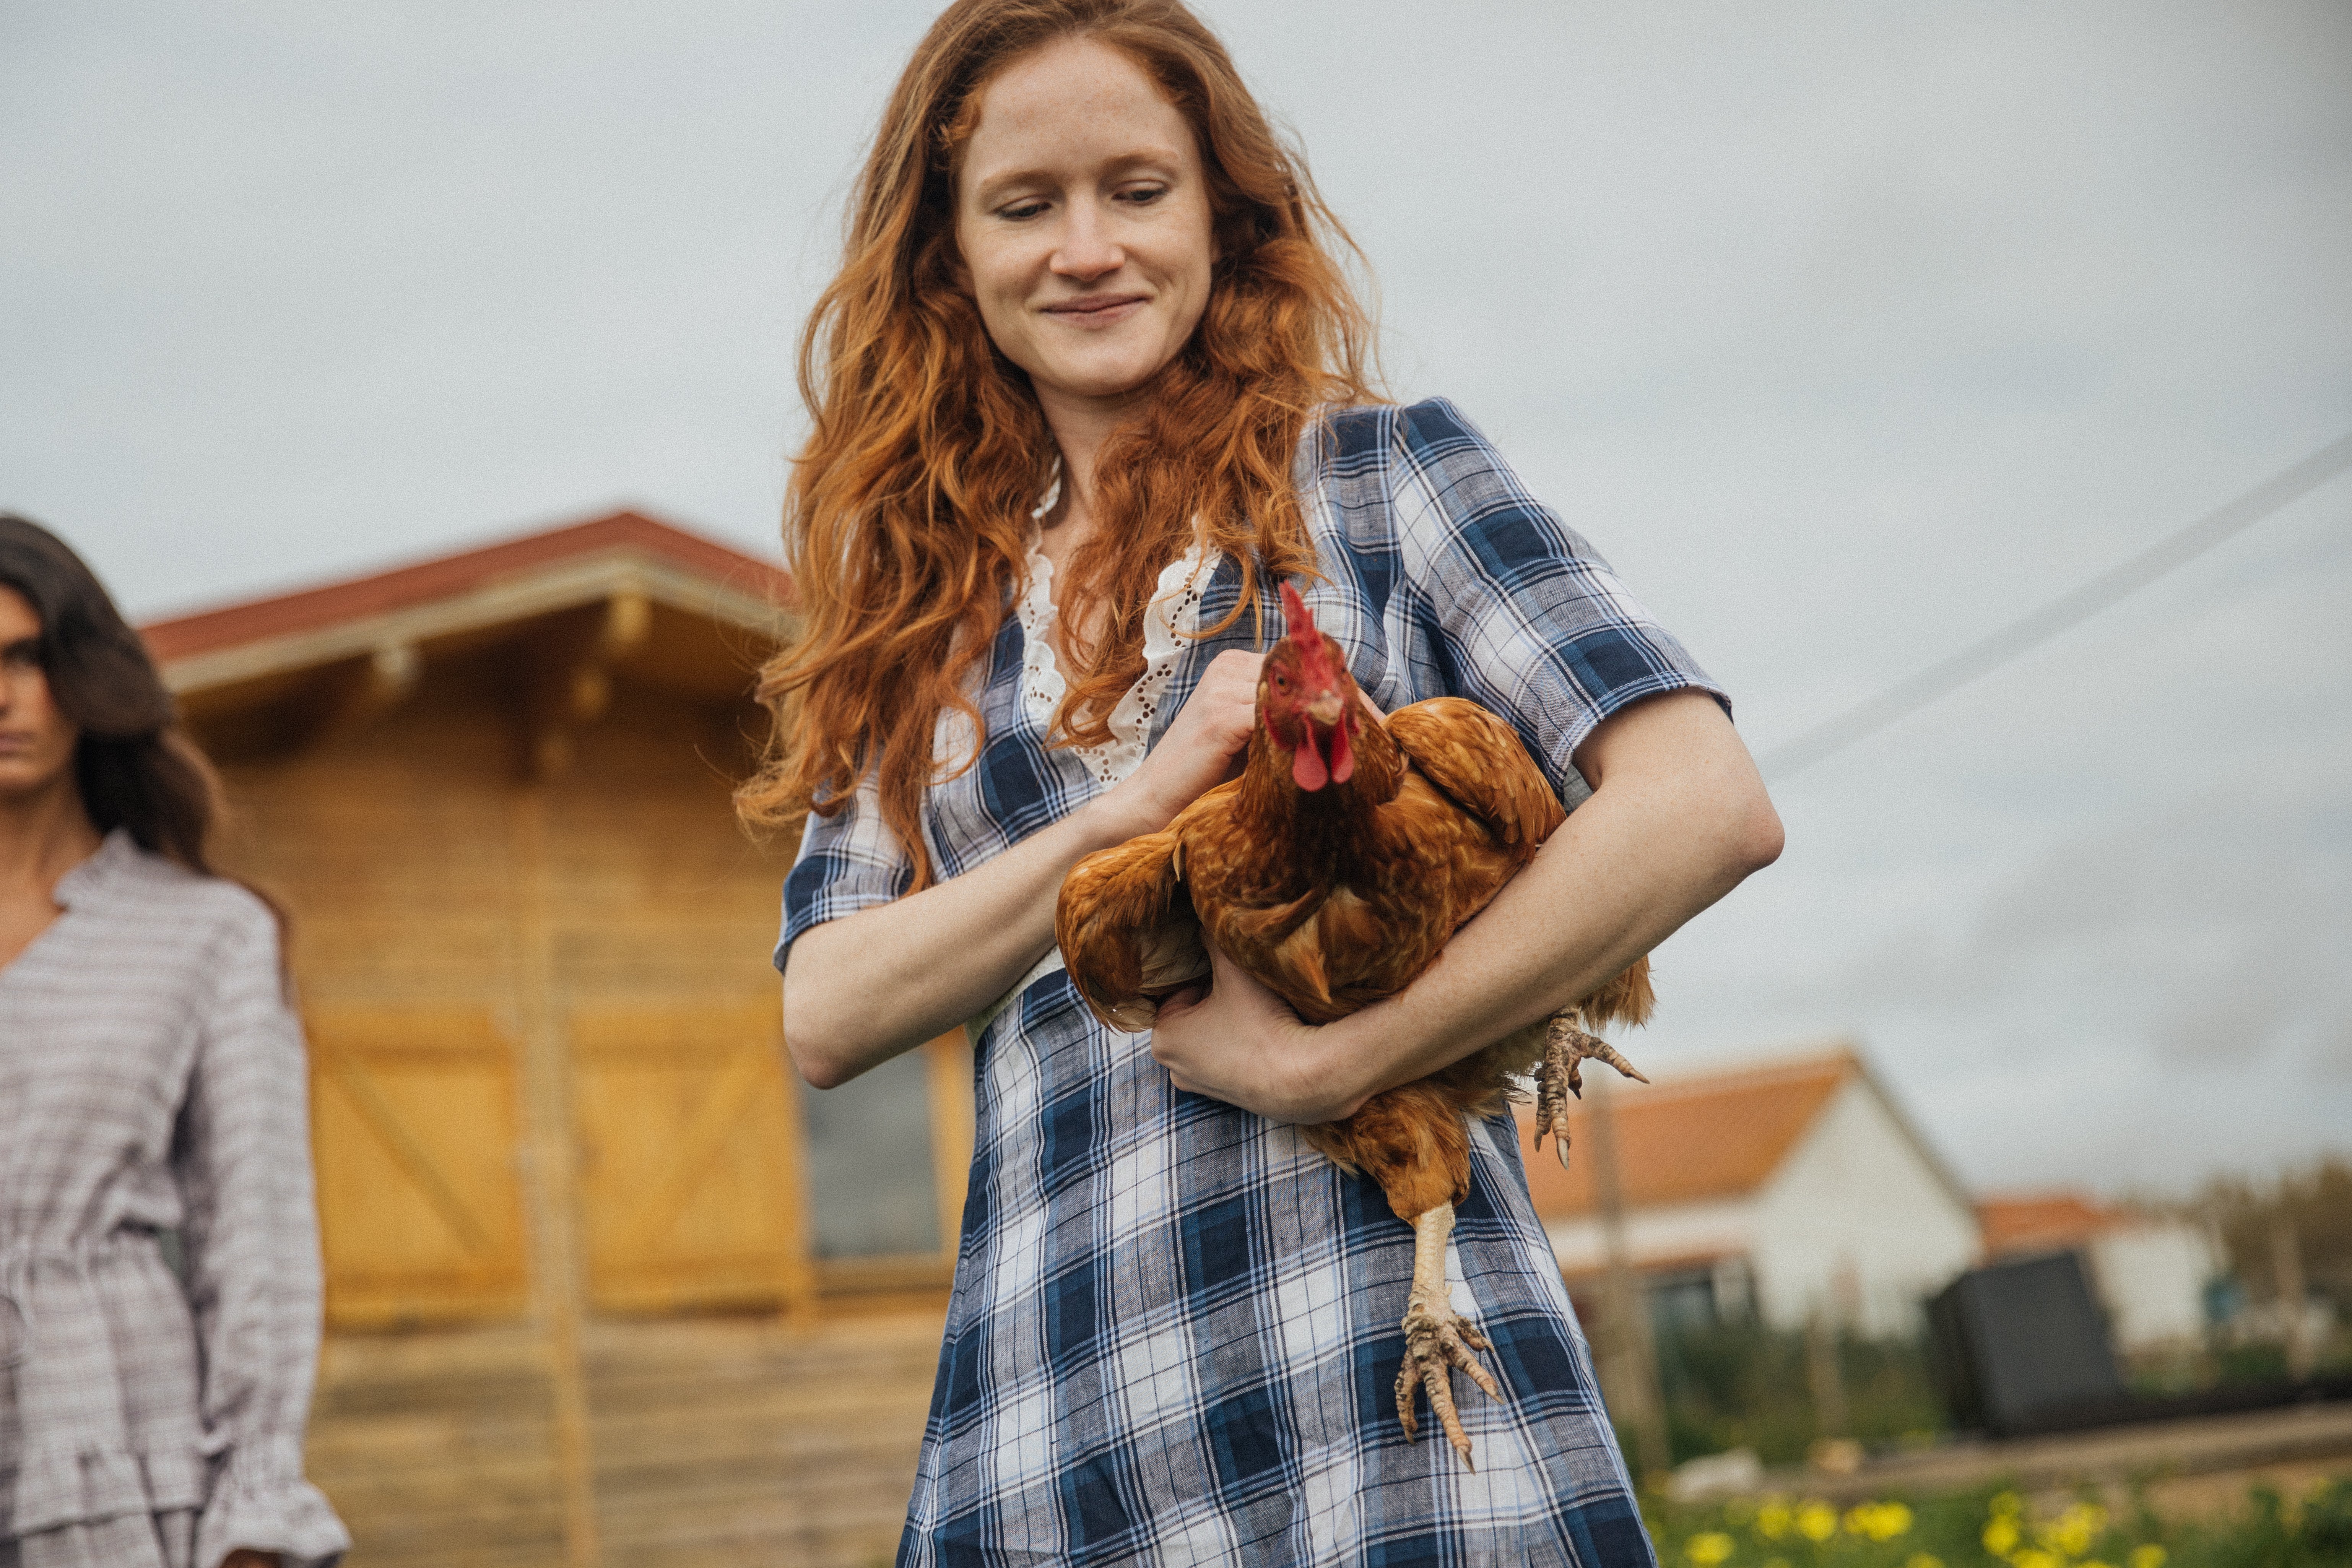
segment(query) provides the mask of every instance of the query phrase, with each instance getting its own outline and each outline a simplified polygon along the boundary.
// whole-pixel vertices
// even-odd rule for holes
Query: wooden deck
[[[718,1568],[787,1563],[810,1568],[864,1568],[891,1560],[909,1492],[942,1328],[940,1315],[918,1310],[788,1329],[772,1321],[713,1319],[588,1324],[583,1336],[601,1563],[609,1568]],[[374,1336],[338,1335],[326,1346],[309,1447],[310,1474],[335,1503],[355,1538],[351,1568],[562,1568],[566,1562],[550,1376],[541,1345],[526,1330],[497,1329]]]

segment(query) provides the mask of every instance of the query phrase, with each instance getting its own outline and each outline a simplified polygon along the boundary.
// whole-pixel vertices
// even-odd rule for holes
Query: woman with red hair
[[[777,953],[791,1054],[809,1083],[830,1089],[961,1022],[975,1040],[978,1127],[956,1280],[901,1563],[1649,1563],[1652,1554],[1507,1122],[1473,1126],[1473,1194],[1457,1209],[1454,1278],[1472,1279],[1507,1396],[1465,1405],[1478,1468],[1402,1430],[1391,1398],[1413,1237],[1370,1182],[1340,1173],[1296,1133],[1581,998],[1779,852],[1780,827],[1713,682],[1449,404],[1381,405],[1363,370],[1368,325],[1332,253],[1346,238],[1207,29],[1176,0],[958,0],[930,28],[898,85],[854,197],[845,263],[813,314],[800,368],[814,427],[793,479],[785,528],[804,633],[763,675],[776,737],[740,804],[751,822],[806,821]],[[1205,998],[1168,1004],[1151,1035],[1120,1035],[1094,1021],[1062,972],[1051,929],[1059,882],[1084,855],[1156,829],[1234,767],[1252,726],[1260,637],[1290,578],[1383,710],[1442,693],[1472,698],[1512,721],[1574,816],[1406,993],[1318,1029],[1226,965]]]

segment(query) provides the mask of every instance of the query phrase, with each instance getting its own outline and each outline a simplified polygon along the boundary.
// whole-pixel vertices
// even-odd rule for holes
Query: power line
[[[2352,432],[2316,453],[2059,598],[1849,710],[1769,750],[1759,762],[1766,780],[1778,783],[2004,665],[2286,506],[2352,466]]]

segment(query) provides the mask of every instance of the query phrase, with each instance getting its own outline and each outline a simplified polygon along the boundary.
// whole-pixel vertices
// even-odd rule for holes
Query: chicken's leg
[[[1547,1132],[1556,1137],[1556,1152],[1564,1168],[1570,1161],[1569,1101],[1571,1095],[1580,1099],[1582,1088],[1580,1062],[1585,1059],[1601,1060],[1626,1077],[1646,1083],[1648,1079],[1610,1044],[1582,1028],[1580,1010],[1570,1008],[1553,1016],[1547,1025],[1545,1058],[1538,1072],[1538,1097],[1534,1144],[1538,1150]]]
[[[1451,1393],[1450,1372],[1458,1365],[1491,1397],[1501,1398],[1500,1385],[1479,1363],[1473,1351],[1493,1348],[1477,1329],[1453,1310],[1446,1279],[1445,1254],[1455,1215],[1452,1204],[1441,1204],[1414,1218],[1415,1244],[1413,1277],[1403,1322],[1406,1348],[1395,1391],[1399,1417],[1409,1440],[1417,1440],[1416,1397],[1424,1387],[1448,1440],[1465,1463],[1471,1463],[1471,1443],[1463,1430]]]

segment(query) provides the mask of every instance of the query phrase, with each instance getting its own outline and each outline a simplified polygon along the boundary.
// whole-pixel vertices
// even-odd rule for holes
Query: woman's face
[[[53,784],[69,768],[79,730],[55,706],[40,656],[42,625],[30,602],[13,587],[0,584],[0,797],[31,795]]]
[[[1198,147],[1188,121],[1129,57],[1096,40],[1066,37],[1039,48],[1003,69],[982,91],[978,126],[967,144],[957,186],[957,239],[971,289],[992,341],[1027,373],[1048,413],[1115,408],[1177,355],[1191,336],[1207,303],[1213,255],[1211,210]]]

